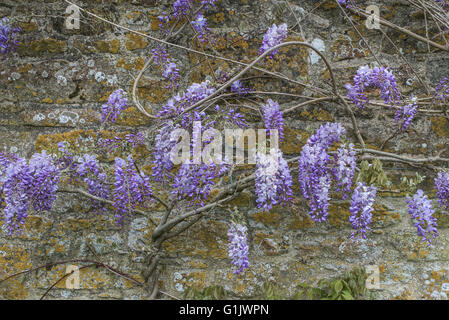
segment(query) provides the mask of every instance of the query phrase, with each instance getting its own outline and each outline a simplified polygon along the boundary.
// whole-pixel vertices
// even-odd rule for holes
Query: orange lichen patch
[[[404,290],[401,294],[392,298],[392,300],[414,300],[416,299],[409,290]]]
[[[349,225],[349,218],[350,214],[349,209],[349,203],[345,202],[345,203],[334,204],[334,203],[330,204],[329,209],[328,221],[335,227],[340,227],[344,225]]]
[[[9,275],[30,269],[32,266],[28,252],[23,248],[14,246],[11,244],[6,244],[0,247],[0,278],[4,278]],[[0,296],[1,296],[7,299],[24,299],[28,297],[28,291],[27,284],[23,282],[23,276],[17,276],[19,277],[14,277],[0,284]]]
[[[280,147],[282,152],[287,155],[294,154],[298,154],[301,152],[302,148],[306,143],[308,138],[310,137],[310,133],[304,130],[298,129],[293,129],[285,125],[284,130],[284,140],[280,143]]]
[[[142,78],[139,83],[136,92],[137,97],[142,100],[147,101],[150,103],[161,103],[167,100],[170,96],[170,90],[166,87],[167,85],[166,81],[150,80]]]
[[[449,138],[449,122],[446,118],[442,117],[432,117],[430,118],[432,131],[436,133],[438,137],[444,137]]]
[[[92,129],[87,131],[83,130],[73,130],[68,132],[60,133],[43,135],[39,135],[36,140],[35,145],[37,153],[43,151],[41,150],[46,150],[51,153],[57,151],[57,145],[59,142],[66,141],[76,150],[77,144],[81,138],[86,139],[90,138],[95,139],[96,135]]]
[[[254,220],[258,221],[267,226],[273,226],[277,227],[279,225],[281,217],[275,210],[275,209],[270,210],[272,211],[267,211],[256,213],[253,216]]]
[[[144,125],[149,123],[150,119],[143,114],[135,108],[133,107],[129,107],[122,112],[120,116],[116,121],[115,123],[119,125],[137,126]]]
[[[19,43],[18,50],[19,54],[34,56],[39,54],[48,53],[60,53],[64,52],[67,48],[67,44],[65,42],[50,38],[46,38],[48,39],[34,40],[29,43]]]
[[[118,53],[120,46],[120,41],[116,39],[112,39],[114,40],[108,41],[100,40],[95,42],[95,46],[98,51],[106,53],[114,53],[112,54]]]
[[[239,207],[248,207],[250,204],[251,198],[249,193],[247,192],[242,192],[235,198],[227,203],[229,205],[232,207],[236,206]]]
[[[309,215],[302,213],[298,211],[294,211],[293,219],[291,223],[289,224],[288,228],[292,230],[298,230],[307,229],[312,227],[315,226],[315,222],[311,219]]]
[[[48,97],[41,100],[42,103],[52,104],[54,101],[50,98]]]
[[[27,64],[24,66],[19,67],[18,70],[20,73],[24,73],[30,71],[32,69],[32,65],[28,63],[29,64]]]
[[[334,120],[332,116],[328,111],[321,109],[315,109],[311,111],[302,111],[300,115],[308,120],[324,121],[328,121],[333,122]]]
[[[219,12],[212,16],[212,21],[218,24],[219,23],[223,23],[225,20],[225,14],[223,12]]]
[[[204,221],[206,222],[196,224],[187,231],[184,237],[179,237],[171,239],[163,244],[164,249],[170,254],[177,253],[189,256],[198,256],[204,259],[223,259],[227,257],[227,232],[228,226],[223,223],[215,221]],[[185,240],[187,236],[188,241]]]
[[[127,63],[124,58],[122,58],[117,62],[117,66],[123,68],[127,70],[138,70],[142,69],[144,65],[144,61],[142,57],[138,57],[132,62]]]
[[[33,32],[37,30],[37,24],[33,22],[20,22],[19,25],[22,30],[22,31],[27,33],[29,32]]]
[[[389,209],[382,205],[375,204],[373,208],[375,209],[372,212],[373,215],[372,220],[373,223],[380,222],[385,222],[392,219],[398,222],[401,218],[400,214],[396,212],[392,212],[388,210]]]
[[[42,217],[30,215],[26,219],[24,228],[21,235],[20,236],[21,239],[32,240],[36,240],[36,241],[41,239],[41,235],[46,232],[52,227],[53,223],[49,220],[45,219],[45,221]]]
[[[134,33],[129,33],[126,35],[127,39],[126,44],[126,48],[131,51],[138,49],[142,49],[148,46],[148,42],[144,37]]]
[[[194,261],[193,260],[189,262],[190,267],[194,269],[206,269],[207,267],[207,265],[206,264],[202,262]]]
[[[423,258],[428,257],[426,256],[430,253],[429,248],[428,246],[421,241],[416,241],[412,248],[412,251],[407,253],[407,256],[409,260],[414,261],[418,261]]]
[[[150,15],[148,17],[150,21],[150,27],[152,31],[156,31],[160,30],[160,25],[159,27],[160,22],[158,18],[158,16]]]

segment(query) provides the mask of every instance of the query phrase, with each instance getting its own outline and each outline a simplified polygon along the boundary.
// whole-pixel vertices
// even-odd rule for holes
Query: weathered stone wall
[[[294,293],[299,282],[314,283],[319,279],[338,276],[355,266],[379,265],[382,289],[376,293],[378,298],[429,298],[433,292],[441,293],[441,284],[449,281],[449,218],[438,211],[439,243],[432,249],[421,243],[407,212],[403,193],[379,192],[371,233],[367,240],[357,244],[351,242],[348,203],[333,203],[327,223],[317,225],[307,215],[307,209],[296,184],[294,204],[285,208],[279,207],[268,213],[256,209],[254,193],[245,192],[232,203],[246,216],[249,227],[251,268],[240,276],[233,275],[227,255],[227,234],[229,212],[220,209],[185,233],[164,245],[166,251],[161,272],[161,289],[179,297],[188,286],[222,285],[233,297],[246,298],[259,296],[263,283],[276,282],[286,296]],[[6,16],[23,28],[17,54],[0,63],[0,149],[27,156],[44,149],[52,150],[59,140],[79,141],[81,149],[94,140],[100,124],[100,108],[111,92],[119,87],[129,90],[135,76],[143,66],[155,43],[137,35],[85,16],[78,31],[64,29],[65,2],[61,1],[1,0],[0,17]],[[104,261],[141,280],[144,256],[148,253],[152,227],[146,217],[134,216],[129,226],[123,230],[116,226],[113,214],[97,215],[91,211],[90,204],[73,195],[59,195],[52,212],[29,215],[23,234],[8,236],[2,220],[0,238],[0,277],[55,261],[92,257],[85,244],[88,240]],[[287,8],[276,1],[222,0],[208,14],[210,25],[219,38],[216,48],[218,54],[249,62],[256,56],[264,31],[274,22],[286,22],[292,27],[296,20]],[[319,1],[292,0],[291,6],[298,17],[306,40],[323,49],[333,66],[340,86],[349,81],[359,66],[374,61],[369,51],[332,1],[323,1],[319,8],[306,15]],[[85,0],[78,3],[102,17],[134,29],[158,36],[157,16],[169,6],[169,2],[152,0],[104,1]],[[55,299],[100,298],[139,299],[148,295],[144,289],[103,269],[87,268],[81,271],[81,290],[68,290],[63,280],[48,296]],[[420,114],[415,118],[413,129],[389,141],[386,150],[403,154],[434,155],[449,143],[449,121],[439,113]],[[315,128],[327,121],[340,121],[350,130],[350,121],[342,107],[331,102],[301,108],[287,116],[283,152],[289,156],[298,155],[309,135],[307,127]],[[428,84],[433,85],[449,73],[448,54],[428,49],[427,45],[385,28],[388,34],[402,50],[405,56]],[[279,57],[265,66],[271,70],[281,71],[291,78],[316,84],[327,90],[331,86],[324,64],[306,50],[291,47],[282,49]],[[31,299],[40,297],[66,270],[66,265],[57,265],[0,283],[0,296],[11,299]],[[382,62],[390,66],[396,75],[403,94],[423,94],[424,90],[412,72],[379,31],[366,29],[362,23],[358,26]],[[370,147],[375,148],[395,130],[392,112],[378,106],[356,113],[363,136]],[[202,81],[210,72],[209,66],[227,68],[229,64],[211,59],[206,64],[200,56],[171,48],[170,53],[180,65],[184,84]],[[383,17],[425,36],[424,17],[403,2],[379,1]],[[171,96],[157,70],[149,70],[139,83],[138,96],[154,112]],[[129,132],[137,128],[148,136],[147,148],[141,148],[137,155],[144,166],[150,165],[151,129],[152,122],[131,106],[113,127],[116,131]],[[433,196],[432,184],[434,173],[419,166],[385,163],[386,171],[396,186],[403,175],[414,175],[415,169],[427,177],[421,187]],[[255,89],[302,94],[310,93],[304,88],[263,78],[252,83]],[[191,46],[190,32],[179,36],[176,43]],[[301,33],[290,32],[289,39],[301,39]],[[279,101],[291,106],[295,102],[279,96]],[[249,115],[256,123],[261,118]],[[354,22],[364,22],[355,16]]]

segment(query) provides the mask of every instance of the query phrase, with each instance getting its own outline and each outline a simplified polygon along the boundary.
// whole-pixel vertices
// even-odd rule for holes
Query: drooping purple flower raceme
[[[229,169],[229,165],[224,162],[218,165],[212,161],[209,163],[194,164],[187,162],[182,164],[177,174],[174,179],[172,194],[179,200],[188,200],[188,205],[191,206],[195,205],[204,206],[204,202],[207,201],[213,186],[215,185],[214,179],[215,179],[221,176]]]
[[[248,268],[249,268],[249,264],[248,253],[249,250],[247,242],[247,227],[241,224],[232,223],[228,231],[229,241],[229,256],[232,260],[232,264],[236,267],[234,274],[238,274]]]
[[[259,50],[259,54],[263,54],[266,51],[282,43],[282,42],[286,37],[287,39],[287,23],[286,25],[285,23],[278,26],[274,24],[268,29],[263,38],[262,46],[261,46]],[[270,54],[269,58],[272,58],[277,54],[278,50],[273,50]]]
[[[443,80],[440,81],[435,89],[435,93],[434,97],[442,101],[443,101],[448,98],[449,92],[449,79],[448,77],[444,77]]]
[[[17,157],[14,161],[10,161],[4,172],[3,183],[2,188],[4,196],[4,201],[6,205],[3,211],[7,228],[10,234],[16,230],[21,231],[22,226],[25,222],[30,207],[37,211],[49,210],[55,199],[58,188],[60,171],[55,164],[54,158],[43,151],[44,152],[34,154],[28,163],[25,159]]]
[[[350,238],[354,239],[358,236],[366,240],[366,232],[370,230],[369,224],[371,223],[372,218],[373,204],[375,200],[376,194],[376,187],[372,186],[368,186],[362,182],[358,182],[356,187],[353,192],[351,204],[349,210],[351,214],[349,220],[355,230],[352,234]]]
[[[347,194],[350,192],[355,172],[356,166],[356,160],[354,147],[355,146],[351,143],[346,146],[343,146],[339,148],[334,156],[334,164],[332,170],[334,178],[337,184],[337,190],[342,190],[343,194],[342,200],[346,199]]]
[[[417,103],[417,99],[413,94],[411,98],[412,102],[410,104],[403,106],[400,107],[397,111],[395,118],[396,123],[398,124],[401,130],[406,130],[411,123],[418,110],[416,109],[418,108]]]
[[[270,99],[268,99],[265,105],[262,105],[262,113],[265,126],[268,136],[270,133],[270,129],[278,129],[279,138],[282,142],[283,138],[283,125],[284,119],[278,103]]]
[[[0,54],[4,60],[5,57],[6,59],[7,54],[11,52],[14,52],[18,44],[18,40],[16,40],[16,34],[20,32],[21,28],[20,27],[14,28],[12,28],[9,24],[8,18],[4,17],[6,18],[1,19],[0,22]]]
[[[158,114],[159,117],[167,116],[168,117],[177,117],[185,110],[197,102],[214,93],[216,89],[211,85],[210,81],[206,80],[200,84],[194,82],[183,95],[177,94],[166,103]],[[201,121],[204,128],[212,124],[207,124],[208,118],[204,112],[200,112],[197,108],[189,112],[183,113],[181,121],[181,127],[185,129],[192,129],[193,123],[195,121]]]
[[[146,175],[137,173],[133,158],[129,155],[126,162],[123,158],[115,158],[115,177],[113,197],[114,207],[117,212],[116,216],[118,219],[117,224],[121,224],[124,218],[129,217],[129,214],[138,206],[146,206],[148,202],[153,201],[152,196],[152,192],[148,177]]]
[[[198,35],[198,39],[202,42],[208,42],[210,39],[210,30],[207,25],[207,21],[204,16],[204,15],[200,13],[196,16],[195,20],[191,22],[194,29],[197,33]]]
[[[309,214],[315,222],[324,222],[327,218],[329,203],[329,195],[334,179],[336,180],[337,190],[343,191],[343,198],[349,192],[353,179],[355,167],[355,156],[353,146],[349,145],[347,150],[339,149],[336,154],[332,157],[327,153],[327,149],[332,145],[340,140],[342,136],[346,134],[346,130],[338,123],[326,123],[319,128],[314,135],[311,136],[302,150],[299,160],[298,175],[298,179],[301,191],[304,197],[308,200],[310,208]]]
[[[436,179],[435,178],[434,184],[435,188],[437,191],[436,195],[440,204],[441,207],[444,207],[449,210],[449,172],[445,171],[447,172],[439,172]]]
[[[250,88],[244,87],[240,80],[235,80],[237,81],[233,82],[230,88],[230,90],[231,92],[236,93],[240,96],[242,96],[248,94],[251,90]]]
[[[84,154],[77,159],[76,171],[76,175],[82,179],[86,183],[88,187],[88,193],[103,199],[109,200],[110,195],[110,191],[107,182],[107,176],[101,169],[98,161],[96,155]],[[96,200],[92,200],[93,209],[100,213],[106,210],[102,202]]]
[[[157,134],[155,139],[153,169],[153,176],[157,182],[164,182],[167,178],[171,178],[170,170],[173,168],[173,163],[171,160],[170,155],[173,148],[176,144],[176,140],[171,136],[173,131],[176,129],[172,121],[167,121],[169,122],[164,123],[158,134]]]
[[[107,103],[102,106],[102,117],[101,121],[104,122],[110,121],[112,124],[117,119],[120,114],[128,105],[128,101],[126,97],[125,98],[125,93],[123,89],[119,89],[110,94]]]
[[[373,88],[379,88],[381,91],[381,96],[385,103],[391,105],[389,106],[399,105],[400,101],[400,96],[395,76],[393,74],[388,68],[382,67],[369,68],[367,65],[359,68],[353,79],[354,85],[348,84],[344,85],[348,91],[347,97],[357,106],[361,109],[363,109],[369,101],[368,97],[365,94],[366,89]]]
[[[438,235],[437,228],[436,219],[437,218],[433,217],[434,212],[431,201],[424,193],[420,188],[413,197],[407,197],[406,202],[408,205],[408,209],[409,213],[414,220],[414,224],[417,229],[418,235],[423,238],[422,240],[428,242],[430,246],[435,238],[436,239]]]
[[[167,88],[173,89],[178,87],[177,80],[179,76],[179,70],[177,67],[176,63],[170,61],[172,60],[168,59],[166,63],[165,67],[161,75],[165,78],[164,79],[169,81],[169,86],[168,84]]]
[[[278,149],[272,148],[269,154],[261,153],[257,153],[256,158],[255,186],[256,190],[257,200],[256,200],[258,208],[262,208],[268,211],[275,205],[280,204],[285,204],[291,200],[292,196],[292,177],[287,163],[283,157],[282,152]]]
[[[163,65],[167,62],[168,58],[168,56],[167,52],[164,47],[163,47],[160,45],[153,49],[152,48],[152,52],[154,56],[154,60],[155,64],[159,65]]]

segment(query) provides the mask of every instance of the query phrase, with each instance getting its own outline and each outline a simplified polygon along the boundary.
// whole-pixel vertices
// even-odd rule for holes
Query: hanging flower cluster
[[[101,121],[104,123],[110,121],[111,123],[115,122],[118,117],[123,110],[128,106],[128,101],[126,97],[125,98],[125,93],[123,89],[119,89],[110,94],[107,103],[102,106],[102,117]]]
[[[20,27],[13,28],[9,25],[9,21],[6,17],[0,20],[0,53],[3,57],[3,59],[6,58],[7,54],[11,52],[14,52],[19,42],[16,38],[17,33],[21,31]]]
[[[191,22],[192,25],[195,31],[196,31],[198,35],[198,39],[202,42],[206,42],[210,41],[211,37],[210,30],[207,25],[207,21],[204,16],[204,15],[200,13],[196,16],[195,20]]]
[[[426,241],[431,245],[434,239],[438,236],[436,220],[433,216],[434,212],[431,201],[423,192],[420,188],[413,197],[407,197],[406,201],[408,205],[408,211],[411,216],[415,221],[414,225],[417,229],[418,235],[423,238],[423,241]]]
[[[146,206],[147,203],[153,201],[152,197],[152,192],[148,177],[146,175],[137,173],[133,158],[129,155],[126,162],[123,158],[115,158],[115,177],[113,197],[114,207],[117,212],[116,216],[118,219],[117,224],[121,224],[123,219],[128,216],[130,212],[138,206]]]
[[[233,82],[230,88],[230,91],[234,93],[236,93],[240,96],[247,95],[251,90],[250,88],[244,87],[240,80],[235,80],[237,81]]]
[[[255,192],[257,196],[257,206],[268,211],[275,205],[282,203],[284,204],[292,199],[292,179],[288,165],[279,149],[271,148],[269,154],[261,153],[257,153],[256,158],[255,187],[256,188]]]
[[[322,222],[326,220],[328,212],[329,202],[329,194],[331,190],[333,180],[336,180],[338,189],[343,191],[344,195],[349,191],[352,184],[355,168],[355,154],[352,145],[349,145],[347,150],[340,149],[333,157],[328,154],[327,150],[331,145],[340,141],[342,135],[346,135],[346,130],[338,123],[326,123],[319,128],[314,135],[309,138],[300,155],[298,171],[298,180],[303,196],[309,201],[310,209],[309,213],[313,220],[317,222]]]
[[[416,97],[412,95],[411,97],[412,103],[409,104],[404,106],[401,106],[398,110],[395,116],[395,120],[401,130],[406,130],[410,124],[417,112],[417,99]]]
[[[230,227],[228,231],[229,241],[229,256],[232,260],[232,264],[237,268],[233,273],[238,274],[248,268],[249,268],[248,251],[249,251],[247,241],[247,227],[241,224],[237,224],[233,223]]]
[[[265,126],[268,136],[270,133],[270,129],[278,129],[279,138],[282,142],[283,138],[283,125],[284,121],[282,112],[280,111],[280,107],[278,103],[268,98],[266,104],[262,105],[262,113]]]
[[[190,206],[197,205],[204,206],[205,201],[207,201],[213,186],[215,185],[214,179],[222,176],[225,172],[229,170],[229,165],[224,162],[218,165],[211,161],[210,163],[192,164],[187,162],[182,164],[174,180],[172,194],[179,200],[187,199]]]
[[[354,240],[356,236],[360,236],[364,239],[366,239],[366,232],[370,230],[369,225],[371,223],[372,217],[373,204],[375,200],[376,194],[376,187],[372,186],[368,186],[364,183],[358,182],[352,196],[351,206],[350,206],[349,210],[351,214],[349,220],[355,230],[350,237]]]
[[[390,106],[399,105],[400,101],[400,96],[395,76],[393,74],[388,68],[382,67],[369,68],[367,65],[359,68],[353,79],[354,85],[346,84],[345,86],[348,91],[347,97],[357,106],[361,109],[363,109],[369,101],[368,97],[365,94],[366,89],[373,88],[379,88],[381,91],[381,96],[384,100],[386,104],[390,104]]]
[[[449,172],[439,172],[434,182],[435,188],[437,191],[436,195],[441,206],[442,207],[446,207],[446,209],[449,209]]]
[[[440,100],[443,101],[448,98],[449,92],[449,79],[448,77],[444,77],[443,80],[440,81],[435,89],[435,97]]]
[[[16,229],[20,233],[23,225],[28,214],[28,210],[31,208],[38,212],[49,210],[56,197],[60,176],[60,170],[55,164],[54,158],[44,151],[34,154],[28,162],[23,158],[3,156],[1,163],[4,176],[2,179],[3,184],[1,186],[4,196],[5,207],[3,211],[5,218],[5,222],[10,235]]]
[[[278,26],[274,23],[271,28],[268,29],[263,38],[262,46],[261,46],[259,50],[259,54],[263,54],[266,51],[282,43],[282,42],[286,37],[287,39],[287,23],[286,25],[285,23]],[[273,50],[270,54],[269,58],[273,58],[278,52],[278,50]]]

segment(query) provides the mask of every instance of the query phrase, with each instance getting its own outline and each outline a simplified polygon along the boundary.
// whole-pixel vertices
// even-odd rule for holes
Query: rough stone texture
[[[449,221],[446,213],[438,212],[440,239],[435,249],[420,243],[407,212],[403,194],[380,193],[374,214],[373,230],[366,241],[356,244],[350,241],[348,202],[333,204],[328,223],[317,225],[307,216],[307,209],[296,184],[294,205],[285,208],[279,207],[268,213],[256,209],[254,193],[244,193],[232,203],[244,214],[249,224],[251,269],[240,276],[233,275],[227,255],[227,234],[230,212],[218,210],[173,241],[164,244],[165,253],[160,281],[162,290],[178,296],[189,286],[222,285],[235,298],[251,298],[260,294],[263,283],[274,282],[289,295],[295,293],[297,284],[304,282],[314,284],[318,279],[334,277],[355,266],[379,265],[382,290],[376,292],[377,298],[421,299],[448,298],[441,287],[449,281]],[[46,0],[14,0],[0,3],[0,17],[7,16],[24,29],[17,54],[0,63],[0,149],[28,156],[37,151],[53,148],[60,140],[78,141],[82,150],[92,142],[99,128],[101,105],[118,86],[129,90],[134,77],[142,67],[155,43],[136,35],[88,17],[83,18],[79,31],[64,29],[65,2]],[[99,216],[92,212],[89,204],[74,195],[59,196],[52,212],[29,216],[22,235],[8,236],[3,226],[0,236],[0,276],[6,275],[55,261],[91,257],[85,243],[89,241],[104,261],[140,279],[145,256],[148,252],[152,227],[146,217],[134,216],[128,228],[121,230],[116,225],[112,214]],[[256,56],[264,31],[274,22],[286,21],[291,27],[296,21],[287,8],[274,1],[222,0],[207,14],[211,27],[220,37],[215,50],[222,55],[249,62]],[[305,13],[313,9],[315,1],[290,1],[294,13],[303,20],[301,24],[306,40],[320,47],[331,62],[340,85],[349,82],[357,67],[373,61],[368,50],[332,1],[325,2],[305,18]],[[148,294],[144,289],[103,269],[87,268],[80,271],[80,290],[69,290],[61,281],[47,296],[54,299],[142,299]],[[78,2],[96,14],[133,29],[158,36],[157,16],[169,6],[168,1],[103,1],[86,0]],[[399,153],[433,155],[447,145],[449,140],[449,122],[440,114],[419,114],[414,121],[414,129],[391,140],[385,150]],[[307,127],[315,129],[325,121],[340,121],[350,129],[350,122],[343,108],[330,102],[299,109],[287,117],[282,151],[289,156],[298,155],[309,135]],[[272,70],[281,71],[289,77],[330,88],[329,76],[323,64],[306,50],[291,47],[282,49],[279,57],[265,66]],[[434,50],[429,53],[426,45],[384,28],[402,50],[407,58],[428,84],[434,85],[448,73],[448,55]],[[0,283],[0,295],[9,299],[32,299],[40,297],[65,271],[65,265],[57,265]],[[370,42],[382,62],[389,65],[397,76],[403,94],[424,92],[418,80],[378,31],[365,29],[362,19],[354,17],[362,33]],[[363,136],[370,147],[379,147],[379,142],[394,132],[394,113],[378,106],[356,113]],[[139,84],[138,97],[154,112],[171,96],[157,70],[148,70]],[[202,81],[210,72],[209,66],[194,54],[187,54],[179,49],[170,49],[170,54],[182,67],[183,86],[193,81]],[[382,16],[421,34],[425,31],[423,17],[416,13],[410,20],[410,7],[396,2],[381,1]],[[151,122],[131,106],[112,129],[127,133],[138,127],[150,138]],[[294,94],[309,94],[309,90],[289,84],[261,79],[251,83],[256,90],[288,92]],[[414,175],[415,169],[405,164],[384,164],[394,184],[402,175]],[[419,172],[427,176],[422,187],[433,196],[433,173],[418,167]],[[142,165],[150,164],[148,150],[143,148],[139,154]],[[180,44],[191,45],[190,32],[176,40]],[[227,63],[210,59],[212,67],[230,67]],[[295,104],[291,99],[279,97],[286,107]],[[300,33],[290,33],[289,39],[301,39]],[[248,113],[248,117],[260,123],[260,118]],[[449,157],[448,150],[441,155]]]

